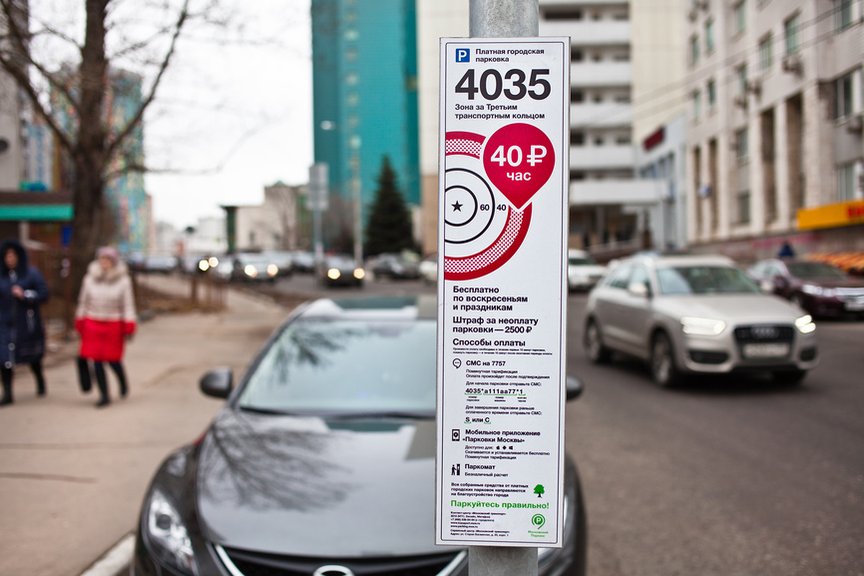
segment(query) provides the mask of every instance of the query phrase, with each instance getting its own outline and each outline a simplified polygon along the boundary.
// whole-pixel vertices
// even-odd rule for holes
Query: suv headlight
[[[146,539],[154,555],[165,565],[178,570],[182,573],[197,576],[198,572],[187,530],[176,509],[162,492],[158,489],[154,489],[150,497],[150,502],[148,508],[146,526]]]
[[[809,334],[815,331],[817,325],[813,322],[813,318],[809,315],[805,315],[796,319],[794,323],[797,329],[803,334]]]
[[[680,321],[685,334],[703,336],[716,336],[721,334],[726,328],[726,323],[722,320],[694,317],[682,317]]]
[[[821,296],[830,298],[836,296],[836,290],[832,288],[824,288],[820,286],[811,284],[804,284],[801,289],[804,292],[811,295]]]

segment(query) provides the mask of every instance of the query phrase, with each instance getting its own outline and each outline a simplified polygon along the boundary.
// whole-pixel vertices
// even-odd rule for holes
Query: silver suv
[[[657,257],[647,256],[625,260],[609,272],[604,280],[592,291],[587,304],[584,343],[590,359],[596,363],[607,361],[614,350],[649,361],[653,380],[662,386],[676,385],[686,373],[722,374],[737,371],[761,371],[770,373],[781,382],[792,384],[801,382],[808,371],[816,366],[818,354],[814,320],[797,306],[774,296],[764,294],[730,259],[719,256],[687,256]]]

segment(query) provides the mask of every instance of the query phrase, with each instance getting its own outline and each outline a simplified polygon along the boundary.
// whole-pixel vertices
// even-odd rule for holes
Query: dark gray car
[[[171,454],[160,467],[144,499],[137,534],[133,574],[230,575],[394,574],[431,575],[467,575],[467,555],[465,549],[434,545],[435,472],[436,341],[435,302],[406,297],[340,300],[322,299],[299,309],[273,337],[235,389],[228,369],[214,370],[200,381],[204,393],[229,400],[200,440]],[[567,458],[565,477],[565,545],[559,549],[541,549],[538,561],[541,575],[585,574],[585,513],[575,465]]]

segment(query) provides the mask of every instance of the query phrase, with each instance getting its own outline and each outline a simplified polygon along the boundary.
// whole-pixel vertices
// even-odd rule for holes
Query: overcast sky
[[[194,31],[181,46],[156,103],[146,118],[145,141],[148,165],[171,169],[168,173],[151,173],[146,176],[147,191],[152,195],[155,219],[183,227],[195,224],[200,216],[221,215],[220,204],[255,204],[262,199],[264,186],[280,180],[289,184],[305,183],[312,155],[311,37],[308,0],[230,0],[239,14],[232,26],[242,28],[242,39],[234,32],[227,32],[215,42]]]

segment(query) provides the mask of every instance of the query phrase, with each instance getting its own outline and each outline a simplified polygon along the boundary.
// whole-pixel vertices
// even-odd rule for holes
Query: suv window
[[[622,264],[613,270],[609,277],[607,284],[610,287],[622,289],[626,289],[628,285],[630,276],[632,271],[632,265]]]

